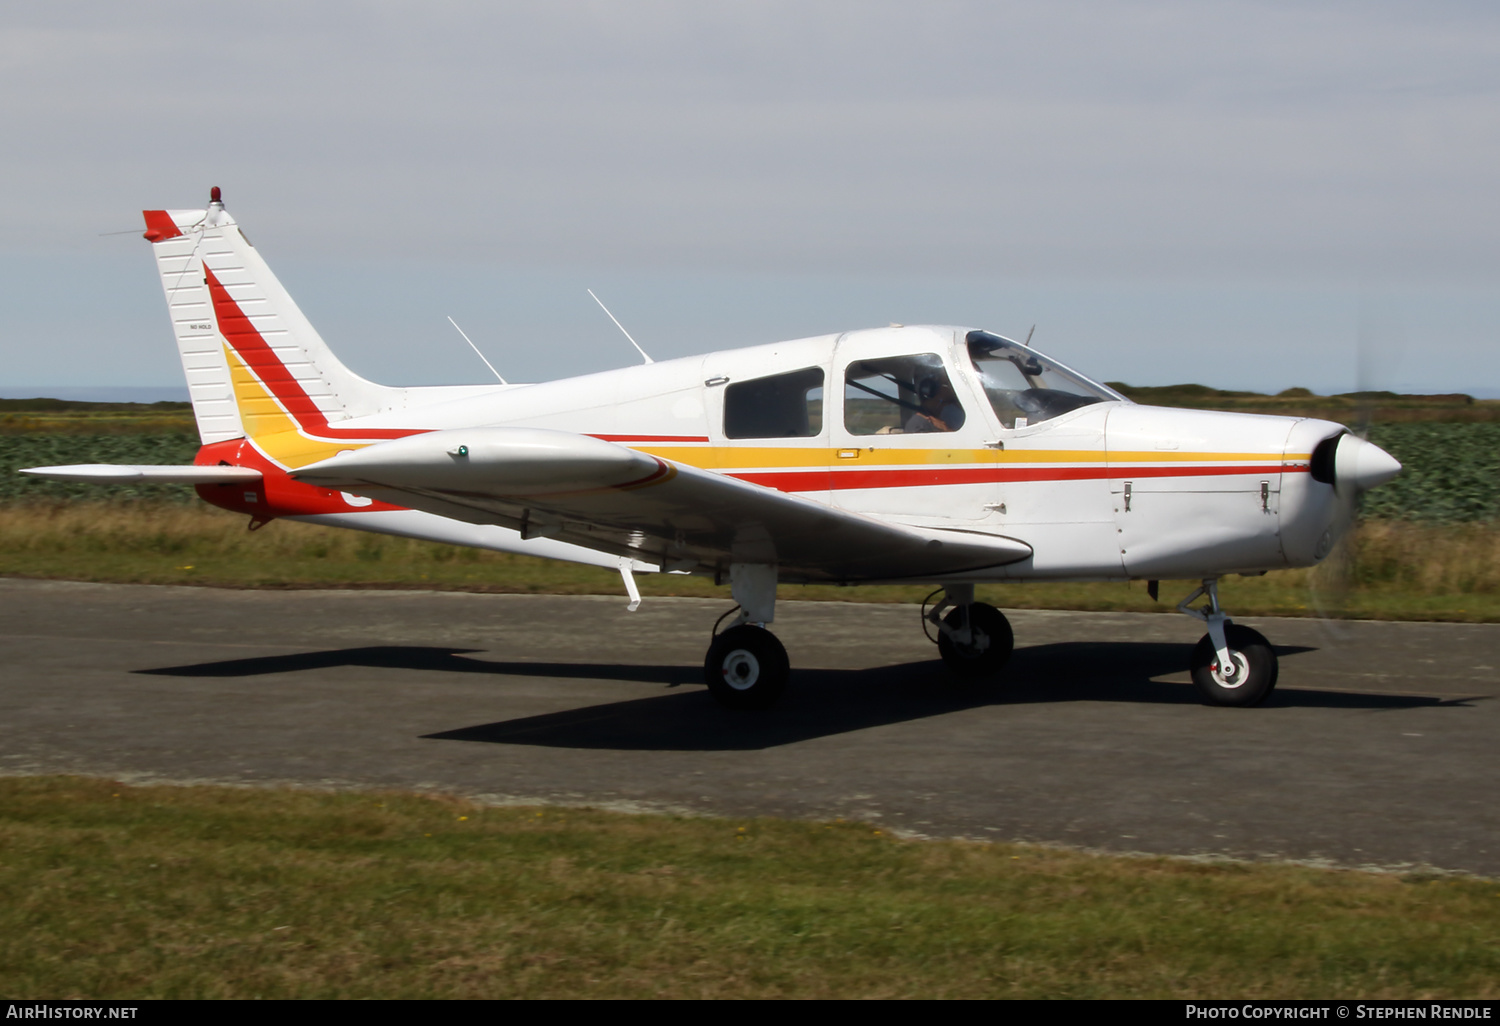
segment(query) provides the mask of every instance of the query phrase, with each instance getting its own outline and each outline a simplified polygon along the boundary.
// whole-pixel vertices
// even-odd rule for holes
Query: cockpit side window
[[[855,435],[902,434],[955,431],[963,426],[966,416],[938,354],[918,354],[855,362],[847,368],[844,395],[844,417],[846,430]]]
[[[728,385],[725,391],[724,412],[724,434],[729,439],[812,437],[821,434],[824,378],[824,369],[814,367]]]
[[[985,331],[971,331],[967,336],[969,354],[987,397],[1005,428],[1015,429],[1042,422],[1081,407],[1101,402],[1126,401],[1123,396],[1064,367],[1023,345]]]

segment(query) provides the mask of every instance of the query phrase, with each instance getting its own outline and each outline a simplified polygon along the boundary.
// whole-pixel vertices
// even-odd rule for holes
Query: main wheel
[[[716,637],[707,654],[704,670],[705,682],[716,700],[728,707],[738,709],[764,709],[775,703],[786,689],[790,667],[786,651],[775,635],[763,628],[746,624],[731,628]]]
[[[966,677],[980,677],[993,675],[1001,669],[1013,651],[1014,635],[1008,620],[998,609],[983,603],[973,603],[968,608],[972,641],[967,644],[956,643],[945,633],[939,633],[938,645],[943,661],[956,674]],[[963,609],[952,610],[944,619],[945,625],[956,630],[963,626]]]
[[[1191,676],[1206,702],[1213,705],[1250,707],[1262,703],[1274,689],[1279,673],[1278,659],[1270,644],[1258,631],[1226,622],[1225,633],[1228,649],[1235,666],[1233,676],[1221,671],[1213,640],[1206,634],[1198,643],[1192,655]]]

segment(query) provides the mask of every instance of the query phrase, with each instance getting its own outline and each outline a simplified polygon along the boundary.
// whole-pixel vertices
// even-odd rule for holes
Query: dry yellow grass
[[[73,503],[45,504],[0,505],[0,574],[133,583],[194,584],[232,587],[372,587],[578,594],[618,594],[621,583],[614,572],[505,554],[281,521],[255,532],[246,531],[246,519],[205,505]],[[1500,530],[1488,523],[1441,525],[1371,521],[1360,524],[1345,568],[1337,557],[1315,571],[1281,571],[1258,578],[1227,578],[1221,586],[1227,608],[1240,615],[1315,615],[1319,612],[1373,618],[1500,622]],[[1161,603],[1152,603],[1140,582],[1129,584],[1013,584],[980,587],[980,597],[1002,608],[1043,608],[1166,611],[1194,582],[1162,582]],[[917,602],[931,589],[924,586],[860,587],[784,587],[784,598],[887,602]],[[640,578],[645,594],[726,597],[727,589],[697,577],[653,575]]]

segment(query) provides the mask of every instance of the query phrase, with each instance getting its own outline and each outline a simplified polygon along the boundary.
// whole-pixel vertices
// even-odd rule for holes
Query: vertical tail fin
[[[294,431],[307,438],[337,439],[345,434],[331,425],[389,407],[401,390],[377,385],[353,373],[335,357],[225,209],[215,188],[207,210],[145,210],[146,238],[152,242],[203,444]]]

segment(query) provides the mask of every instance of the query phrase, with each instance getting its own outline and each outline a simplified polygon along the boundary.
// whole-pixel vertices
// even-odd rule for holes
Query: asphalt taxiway
[[[1182,616],[1014,611],[1017,650],[999,686],[971,694],[954,690],[912,607],[782,601],[776,626],[795,667],[786,700],[766,713],[721,710],[700,683],[710,626],[728,602],[652,598],[631,614],[621,598],[356,591],[244,591],[0,580],[0,773],[84,773],[131,779],[433,790],[501,801],[561,802],[724,815],[864,819],[918,834],[1037,841],[1111,850],[1321,860],[1344,865],[1425,866],[1500,877],[1500,626],[1353,622],[1333,630],[1313,620],[1243,618],[1279,648],[1281,683],[1266,707],[1244,710],[1201,706],[1184,668],[1202,626]]]

